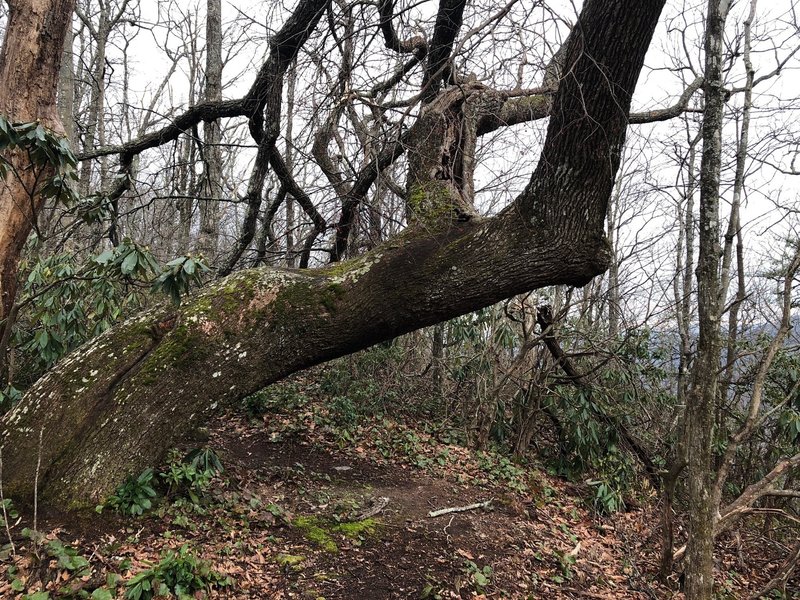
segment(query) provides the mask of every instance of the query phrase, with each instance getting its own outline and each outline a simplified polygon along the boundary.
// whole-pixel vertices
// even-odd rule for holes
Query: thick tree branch
[[[427,51],[427,41],[421,36],[415,36],[406,40],[401,40],[398,36],[393,25],[394,11],[394,0],[380,0],[378,4],[379,18],[379,26],[384,39],[386,48],[405,54],[412,53],[421,53],[423,56]]]
[[[688,106],[689,102],[695,93],[702,88],[704,81],[703,77],[698,77],[690,84],[686,88],[675,103],[671,106],[663,109],[654,109],[654,110],[631,114],[629,123],[634,124],[641,124],[657,122],[668,120],[675,118],[688,111]]]
[[[438,93],[443,81],[447,81],[450,70],[448,66],[454,42],[461,27],[466,0],[440,0],[436,21],[425,68],[425,73],[422,84],[422,102],[427,103],[434,99]]]
[[[484,135],[506,126],[511,126],[543,119],[550,116],[554,90],[546,88],[532,90],[522,96],[509,97],[503,104],[499,113],[483,115],[480,120],[478,130],[478,135]],[[662,109],[657,109],[630,114],[629,124],[644,124],[668,120],[679,116],[688,110],[688,103],[697,91],[701,89],[703,82],[703,78],[696,78],[682,93],[673,105]]]

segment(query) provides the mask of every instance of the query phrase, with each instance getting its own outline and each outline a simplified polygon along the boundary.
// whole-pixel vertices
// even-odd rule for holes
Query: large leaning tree
[[[393,1],[380,1],[374,24],[387,45],[423,70],[416,121],[380,148],[375,160],[365,162],[355,178],[341,180],[325,151],[325,133],[313,153],[343,206],[330,251],[331,263],[321,268],[239,270],[212,283],[179,306],[164,303],[114,327],[59,362],[28,391],[22,401],[0,421],[5,494],[75,507],[92,505],[112,492],[124,477],[152,463],[186,431],[202,422],[216,407],[249,394],[293,372],[521,293],[553,284],[583,285],[607,269],[611,253],[603,228],[628,124],[634,120],[668,118],[672,110],[630,117],[630,101],[665,0],[587,0],[543,86],[524,94],[509,94],[458,74],[451,59],[467,0],[441,0],[431,34],[403,40],[393,25]],[[236,100],[208,99],[177,116],[168,126],[120,146],[94,152],[118,155],[123,174],[141,151],[173,141],[198,124],[233,117],[246,118],[258,152],[247,192],[257,196],[270,170],[321,230],[327,227],[278,151],[284,80],[300,50],[317,28],[326,27],[327,0],[299,0],[279,31],[270,39],[270,52],[247,94]],[[9,0],[10,19],[0,61],[0,108],[13,123],[39,117],[50,129],[60,129],[54,108],[63,30],[73,8],[68,0]],[[548,116],[550,120],[537,166],[523,192],[495,217],[480,217],[473,206],[475,139],[503,127]],[[394,163],[405,154],[407,227],[401,234],[356,257],[348,249],[354,213],[381,172]],[[0,198],[0,215],[15,214],[0,221],[0,258],[3,295],[13,288],[12,271],[38,205],[8,176]],[[36,83],[30,95],[19,93],[24,81]],[[18,171],[25,173],[24,155],[16,155]],[[253,220],[242,228],[252,238]]]

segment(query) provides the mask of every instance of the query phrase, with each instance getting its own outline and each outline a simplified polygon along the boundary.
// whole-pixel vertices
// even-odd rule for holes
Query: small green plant
[[[213,570],[207,562],[197,557],[187,545],[183,545],[176,552],[168,551],[157,565],[138,574],[126,583],[125,598],[129,600],[150,600],[157,596],[175,595],[180,600],[189,600],[197,597],[197,593],[208,592],[211,588],[231,585],[230,579]]]
[[[152,501],[157,495],[152,483],[154,478],[154,470],[148,467],[137,477],[130,477],[117,489],[116,493],[108,498],[104,504],[97,507],[98,513],[106,506],[125,514],[139,516],[152,507]]]
[[[576,559],[575,555],[569,552],[560,552],[554,551],[559,564],[560,571],[560,575],[553,576],[553,580],[557,583],[562,583],[566,580],[570,580],[574,577],[573,568],[576,563]]]
[[[444,600],[446,591],[445,588],[439,580],[427,573],[426,578],[427,582],[420,594],[420,598],[431,600]]]
[[[222,463],[216,453],[210,449],[195,449],[182,458],[177,450],[173,450],[170,454],[170,460],[166,471],[160,473],[160,477],[168,484],[167,496],[179,495],[187,497],[195,507],[199,507],[201,503],[201,496],[209,489],[211,482],[215,475],[223,471]]]
[[[210,471],[216,474],[223,473],[224,469],[221,460],[214,450],[207,448],[199,448],[191,451],[187,454],[184,460],[199,470],[206,471]]]
[[[22,392],[9,383],[4,389],[0,389],[0,415],[11,409],[22,397]]]
[[[284,509],[278,505],[273,503],[270,503],[265,506],[265,510],[271,514],[278,519],[283,519],[286,513]]]
[[[18,523],[19,515],[13,504],[12,499],[6,498],[0,501],[0,528],[4,529],[10,529]]]
[[[77,550],[68,545],[64,545],[59,539],[52,539],[45,546],[45,551],[49,556],[57,561],[59,567],[73,573],[77,576],[81,576],[88,573],[90,569],[88,560],[79,554]]]
[[[493,574],[493,570],[491,566],[488,565],[481,567],[471,560],[466,559],[465,562],[464,571],[470,578],[477,592],[481,594],[490,586]]]
[[[594,502],[594,507],[597,512],[603,514],[610,514],[618,511],[624,509],[624,502],[621,492],[606,481],[602,480],[589,480],[587,483],[595,489]]]
[[[24,528],[21,533],[26,538],[32,541],[37,549],[37,556],[49,559],[56,562],[56,569],[60,571],[64,570],[79,578],[88,578],[91,573],[91,567],[89,561],[74,548],[64,543],[57,538],[47,540],[44,535],[29,528]],[[7,574],[12,577],[11,585],[12,591],[21,592],[25,590],[25,585],[21,579],[14,577],[16,569],[11,568]],[[104,600],[112,597],[103,595],[103,590],[96,590],[97,593],[90,596],[84,592],[80,597],[91,598],[95,600]],[[24,598],[49,598],[48,592],[33,592],[22,597]],[[67,588],[62,588],[59,594],[64,594]],[[49,560],[44,560],[43,564],[47,564]]]
[[[356,425],[360,422],[363,415],[360,413],[357,406],[349,396],[335,396],[330,399],[328,407],[330,412],[331,419],[335,425],[347,427]]]

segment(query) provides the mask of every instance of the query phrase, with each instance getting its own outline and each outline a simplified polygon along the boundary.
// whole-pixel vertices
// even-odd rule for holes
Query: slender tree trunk
[[[194,204],[192,199],[197,192],[198,185],[196,181],[197,176],[195,171],[197,148],[195,139],[191,136],[182,136],[180,160],[177,179],[179,183],[176,193],[179,197],[176,201],[178,212],[179,249],[183,251],[191,247],[192,227],[194,212]],[[199,68],[196,47],[196,41],[193,37],[190,41],[189,74],[188,73],[189,84],[188,96],[191,103],[198,95],[196,87]]]
[[[677,265],[673,288],[674,292],[679,340],[679,354],[676,390],[676,409],[672,419],[677,434],[668,471],[663,480],[662,511],[662,548],[660,570],[660,577],[664,582],[671,573],[673,566],[674,533],[673,528],[673,505],[679,478],[686,465],[686,445],[685,418],[692,353],[692,337],[690,331],[692,312],[692,297],[694,272],[694,210],[696,148],[700,140],[700,134],[691,140],[687,162],[687,185],[682,202],[678,205],[679,217],[679,232],[677,250]]]
[[[74,112],[75,80],[73,58],[73,47],[74,35],[70,16],[69,25],[65,31],[64,44],[61,67],[59,71],[58,104],[59,115],[66,135],[71,145],[75,145],[75,121]]]
[[[444,357],[444,324],[441,323],[434,326],[432,332],[431,362],[432,364],[432,382],[434,390],[434,394],[438,397],[443,396],[443,383],[444,379],[443,375]]]
[[[221,209],[220,203],[223,195],[222,174],[221,127],[219,121],[215,120],[204,124],[204,197],[200,203],[200,228],[198,244],[198,250],[212,261],[216,257],[218,246]],[[222,101],[222,45],[221,0],[207,0],[206,31],[206,78],[205,101]]]
[[[608,292],[607,296],[608,318],[608,334],[612,343],[616,343],[619,333],[620,309],[621,297],[620,290],[618,253],[617,249],[618,239],[618,230],[617,213],[619,209],[619,198],[621,182],[618,182],[616,190],[609,208],[607,222],[607,233],[612,251],[612,261],[608,273]]]
[[[722,62],[724,26],[728,8],[728,0],[709,0],[705,42],[705,102],[700,184],[699,250],[697,272],[699,337],[690,390],[687,400],[686,427],[686,443],[688,474],[688,518],[689,540],[687,548],[686,583],[685,589],[687,600],[711,600],[713,592],[713,557],[715,508],[713,500],[712,445],[720,356],[720,274],[719,201],[724,107],[723,68]]]
[[[91,93],[87,117],[86,131],[83,142],[83,152],[90,152],[95,148],[104,115],[106,54],[108,39],[110,32],[110,16],[108,7],[101,5],[100,20],[94,35],[96,47],[90,85]],[[88,196],[92,185],[93,161],[89,160],[82,163],[81,168],[79,189],[82,196]]]
[[[293,122],[295,115],[296,65],[291,65],[288,70],[287,75],[286,141],[286,148],[285,153],[287,170],[293,174],[294,159],[293,138]],[[287,193],[285,199],[285,217],[286,267],[293,268],[297,266],[297,255],[295,251],[296,239],[296,215],[295,200],[291,193]]]
[[[726,408],[737,361],[739,326],[739,312],[746,296],[743,235],[740,220],[740,212],[741,200],[744,190],[748,157],[749,139],[755,72],[751,57],[752,37],[752,27],[756,12],[757,0],[751,0],[749,14],[744,23],[744,62],[746,77],[742,111],[742,119],[736,155],[736,167],[733,194],[729,222],[725,238],[722,263],[720,301],[724,305],[732,276],[733,257],[735,252],[737,283],[736,294],[728,313],[727,342],[725,356],[725,367],[720,388],[719,414],[717,418],[720,439],[727,439]],[[721,497],[721,490],[715,494],[715,503],[719,506]],[[727,467],[721,464],[720,468],[724,471]],[[719,488],[725,482],[718,482]]]

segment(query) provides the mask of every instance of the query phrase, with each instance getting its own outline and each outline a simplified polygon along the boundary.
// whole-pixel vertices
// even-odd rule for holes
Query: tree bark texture
[[[235,401],[295,371],[539,287],[556,284],[583,285],[608,268],[610,252],[604,233],[607,204],[611,193],[628,122],[630,100],[664,0],[588,0],[569,38],[565,61],[567,75],[561,80],[539,165],[524,192],[505,210],[493,218],[446,219],[411,228],[361,257],[316,270],[256,269],[239,272],[214,283],[180,307],[159,306],[106,332],[58,364],[31,389],[21,403],[0,422],[8,495],[31,499],[36,461],[41,460],[39,498],[76,507],[92,505],[112,492],[121,479],[155,462],[183,431],[200,422],[221,403]]]
[[[13,122],[29,122],[38,120],[42,125],[58,133],[64,133],[58,114],[56,98],[60,67],[65,35],[71,24],[74,0],[8,0],[9,14],[5,37],[0,55],[0,112]],[[36,189],[38,173],[30,166],[26,152],[6,151],[5,157],[13,166],[5,180],[0,180],[0,324],[5,320],[15,300],[17,288],[17,267],[21,250],[33,228],[42,203],[42,197],[30,192]]]

